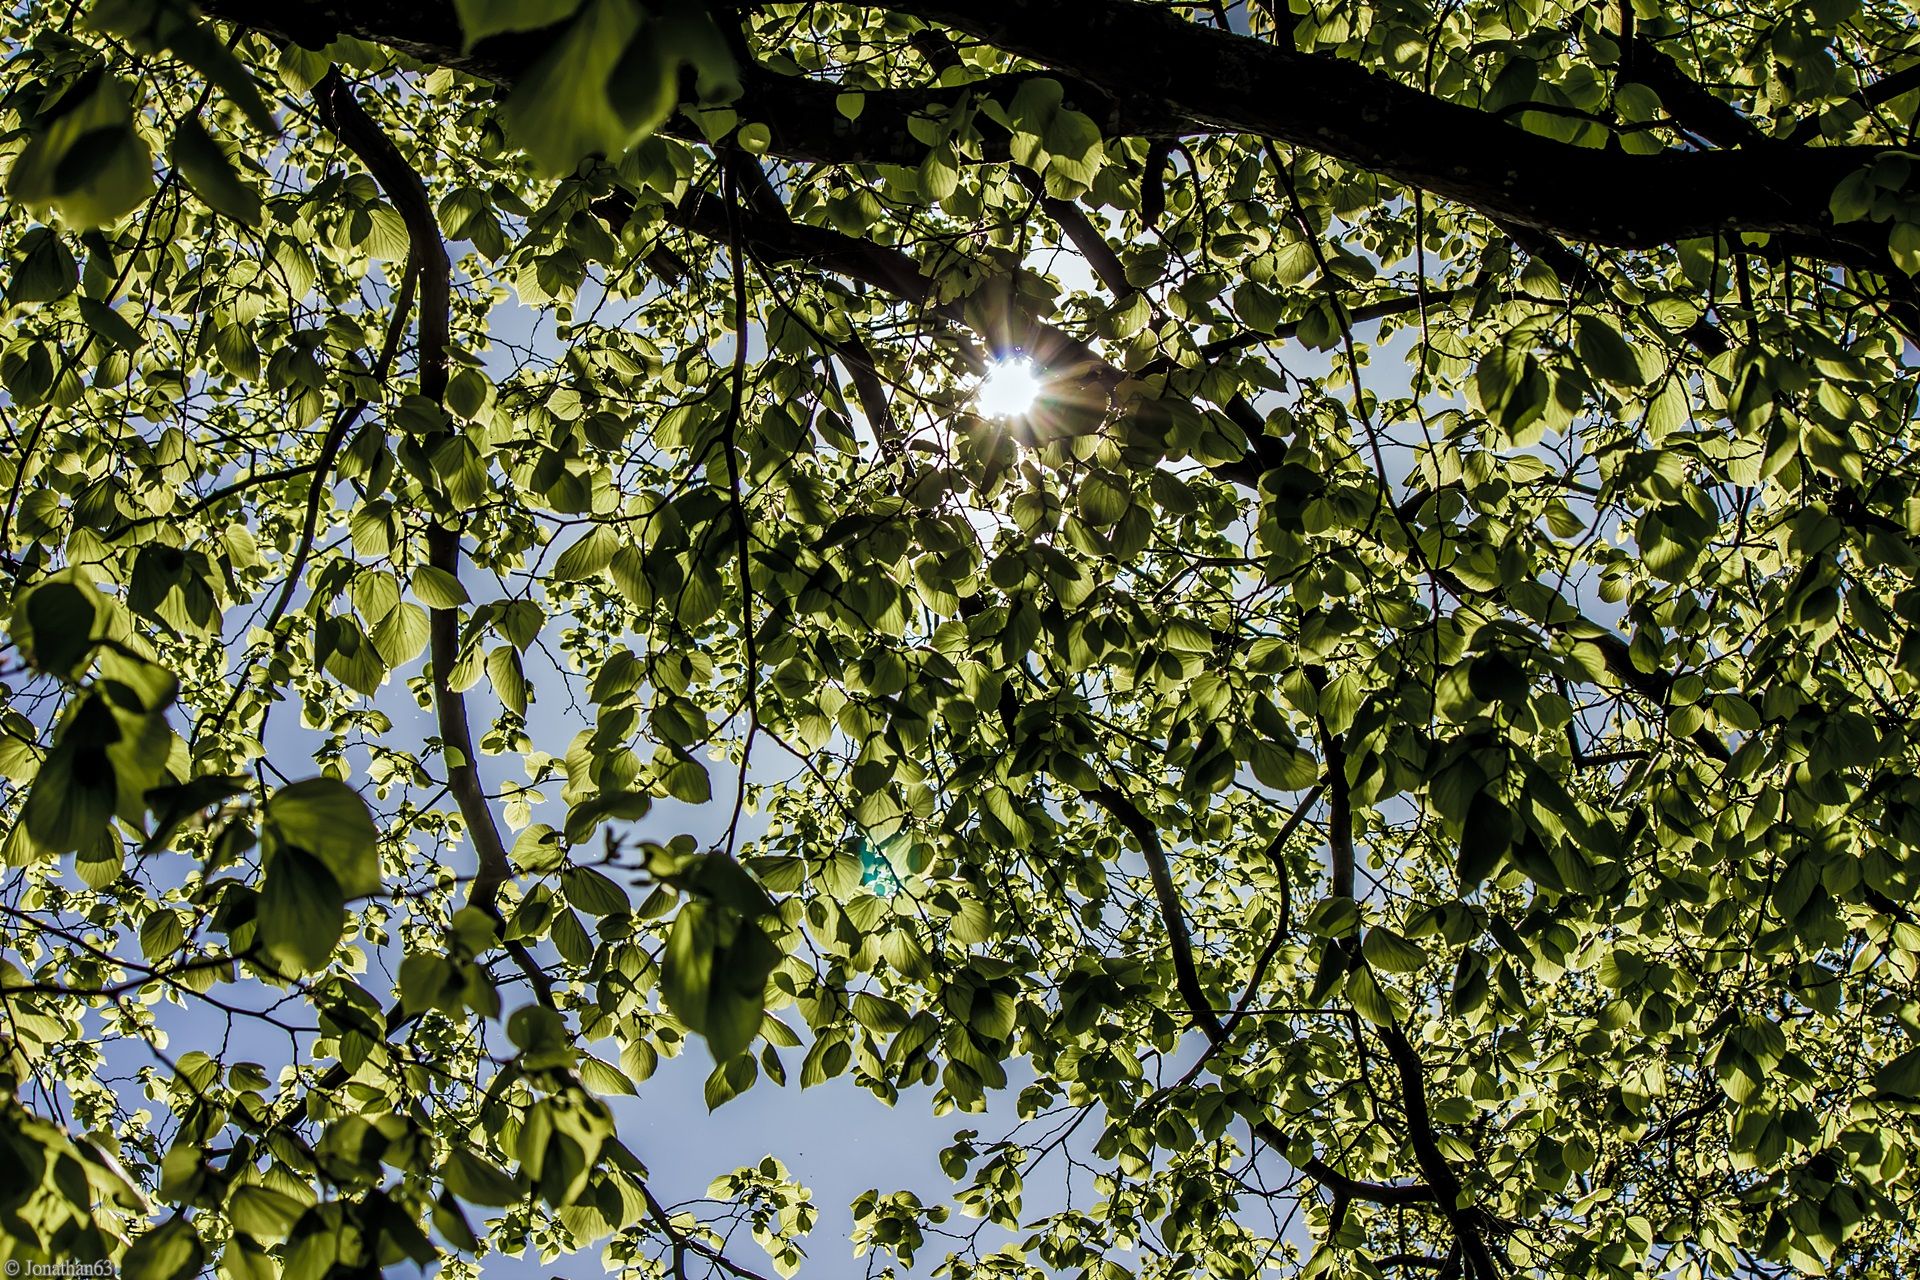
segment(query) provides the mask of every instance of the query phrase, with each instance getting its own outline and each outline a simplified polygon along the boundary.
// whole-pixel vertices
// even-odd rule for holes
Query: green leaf
[[[449,987],[455,978],[455,966],[444,956],[430,953],[418,952],[409,954],[402,961],[398,977],[402,1010],[410,1014],[446,1006]]]
[[[529,1067],[572,1066],[575,1056],[564,1017],[553,1009],[537,1004],[518,1008],[508,1020],[507,1029],[509,1038],[520,1051],[523,1064]]]
[[[410,602],[401,602],[393,607],[375,628],[369,638],[384,664],[391,670],[404,666],[420,656],[429,643],[431,632],[427,611]]]
[[[568,813],[564,829],[565,844],[585,843],[599,823],[611,817],[634,822],[647,815],[652,806],[652,796],[645,792],[604,792],[574,806]]]
[[[1550,389],[1547,377],[1532,351],[1502,345],[1483,357],[1477,370],[1474,387],[1478,400],[1500,430],[1508,436],[1517,437],[1541,418],[1548,404]]]
[[[57,206],[72,223],[85,227],[108,226],[148,198],[154,188],[150,151],[134,127],[132,109],[124,82],[97,69],[86,74],[62,96],[49,117],[44,117],[28,131],[28,140],[9,173],[6,192],[13,201],[31,207]]]
[[[597,870],[586,867],[571,867],[562,873],[562,890],[568,901],[578,909],[592,916],[602,917],[631,910],[631,903],[626,893],[617,882]]]
[[[706,768],[689,757],[678,757],[666,770],[661,779],[665,794],[686,804],[705,804],[711,799],[711,782]]]
[[[494,397],[493,387],[483,370],[465,366],[453,374],[448,384],[444,404],[461,418],[469,420],[477,419]]]
[[[84,661],[93,649],[99,598],[91,588],[75,582],[55,580],[39,585],[26,595],[22,608],[28,626],[25,635],[17,637],[40,669],[67,679],[77,678]]]
[[[270,137],[278,136],[281,130],[262,97],[255,77],[208,24],[196,21],[189,17],[171,32],[170,49],[224,92],[257,131]]]
[[[107,345],[129,353],[137,351],[146,343],[140,331],[113,308],[92,298],[81,297],[77,304],[83,318],[96,338]]]
[[[736,131],[736,140],[741,149],[752,155],[763,155],[771,144],[772,136],[769,126],[756,122],[743,125]]]
[[[411,588],[420,601],[430,609],[450,609],[468,604],[470,600],[468,593],[455,575],[431,565],[420,565],[415,569],[411,579]]]
[[[1264,741],[1255,741],[1249,749],[1249,760],[1256,777],[1263,783],[1280,791],[1297,791],[1312,786],[1319,776],[1318,764],[1311,755],[1295,747],[1286,747]]]
[[[1083,518],[1092,527],[1105,528],[1117,523],[1132,504],[1132,496],[1129,490],[1109,476],[1096,472],[1081,485],[1078,496],[1079,508]]]
[[[1051,123],[1060,110],[1065,91],[1059,81],[1051,78],[1034,78],[1022,82],[1006,109],[1007,121],[1015,132],[1015,159],[1031,167],[1042,167],[1046,161],[1041,145]]]
[[[1872,180],[1870,170],[1863,168],[1842,179],[1831,195],[1829,201],[1829,213],[1837,225],[1866,219],[1872,211],[1875,193],[1875,185]]]
[[[77,703],[41,765],[21,813],[21,824],[40,851],[53,855],[89,848],[105,836],[119,798],[119,781],[107,748],[121,740],[122,730],[100,693],[90,691]]]
[[[381,889],[381,873],[377,850],[379,831],[363,797],[344,783],[329,777],[316,777],[282,787],[268,800],[263,813],[266,822],[284,844],[313,853],[328,868],[341,892],[349,898],[369,896]]]
[[[896,1000],[866,992],[855,994],[852,1005],[852,1011],[855,1018],[861,1025],[879,1034],[891,1034],[904,1030],[911,1021],[906,1009]]]
[[[525,714],[529,703],[529,688],[518,651],[512,645],[499,645],[488,654],[486,669],[494,691],[503,705],[518,714]]]
[[[718,1063],[709,1075],[703,1087],[703,1098],[710,1113],[747,1090],[758,1079],[758,1067],[752,1056],[740,1055],[731,1059]]]
[[[1281,296],[1268,286],[1257,281],[1247,281],[1234,293],[1233,304],[1235,313],[1251,328],[1267,333],[1274,333],[1283,322],[1285,308]]]
[[[1633,350],[1612,324],[1600,316],[1582,315],[1577,320],[1576,351],[1592,373],[1609,382],[1626,387],[1639,387],[1645,380]]]
[[[601,1150],[613,1127],[611,1116],[602,1103],[576,1088],[562,1095],[541,1099],[530,1108],[515,1145],[525,1174],[532,1178],[542,1198],[555,1208],[575,1202],[585,1189]]]
[[[236,323],[216,327],[213,334],[214,352],[223,368],[236,377],[250,380],[260,377],[261,364],[259,351],[245,328]],[[360,517],[356,512],[356,524]]]
[[[1484,702],[1499,702],[1517,708],[1526,702],[1530,689],[1526,673],[1512,658],[1498,651],[1490,651],[1474,657],[1468,671],[1468,686],[1474,696]]]
[[[766,981],[781,954],[757,924],[724,907],[697,900],[683,905],[670,934],[662,974],[662,991],[670,1011],[692,1030],[705,1038],[714,1060],[721,1064],[747,1048],[758,1031],[763,1013]]]
[[[577,965],[585,965],[591,962],[595,953],[595,946],[576,913],[570,909],[556,912],[550,930],[550,935],[556,949],[565,960]]]
[[[23,235],[16,246],[11,278],[5,292],[6,303],[11,306],[29,303],[54,301],[72,292],[79,280],[78,264],[60,236],[49,227],[33,227]]]
[[[235,1188],[228,1204],[229,1219],[236,1230],[244,1232],[262,1243],[271,1244],[283,1241],[306,1208],[299,1201],[283,1193],[259,1185],[242,1185]]]
[[[1370,685],[1359,671],[1350,671],[1332,680],[1320,693],[1320,714],[1331,733],[1342,733],[1352,725],[1354,717],[1366,695]]]
[[[325,669],[347,686],[361,693],[370,695],[378,691],[387,674],[387,666],[370,638],[352,616],[343,615],[317,621],[316,626],[324,625],[331,629],[332,650],[325,662]]]
[[[141,925],[139,935],[142,954],[150,961],[168,957],[178,950],[185,938],[185,928],[180,914],[172,909],[161,908],[153,911]]]
[[[553,575],[561,581],[580,581],[596,576],[608,566],[620,545],[618,537],[611,528],[605,525],[596,525],[593,529],[577,541],[558,557],[553,566]]]
[[[151,788],[144,795],[145,803],[154,815],[152,830],[141,851],[147,852],[166,847],[172,836],[188,818],[234,796],[244,794],[250,781],[242,775],[204,775],[190,779],[186,783]]]
[[[1874,1074],[1872,1082],[1876,1092],[1880,1094],[1920,1100],[1920,1048],[1913,1048],[1900,1054],[1880,1067]]]
[[[1327,938],[1343,938],[1351,935],[1359,929],[1362,919],[1358,904],[1353,898],[1343,895],[1329,895],[1320,899],[1306,919],[1305,927],[1315,935]]]
[[[1344,988],[1346,997],[1361,1016],[1377,1026],[1394,1026],[1399,1020],[1399,1012],[1391,995],[1379,985],[1370,969],[1363,966],[1352,971],[1347,977]]]
[[[1369,964],[1382,971],[1393,973],[1413,972],[1423,967],[1429,961],[1426,953],[1418,944],[1383,926],[1377,926],[1366,931],[1362,941],[1362,953]]]
[[[536,874],[543,874],[562,868],[565,860],[565,847],[555,830],[548,824],[536,823],[520,833],[511,849],[512,862],[521,870]]]
[[[525,1191],[517,1180],[496,1165],[471,1151],[463,1143],[456,1141],[451,1146],[442,1173],[447,1189],[464,1201],[485,1206],[507,1206],[525,1197]]]
[[[723,851],[714,851],[696,858],[677,871],[656,869],[661,879],[699,897],[707,899],[750,918],[771,914],[776,908],[761,884],[735,859]]]
[[[1892,226],[1889,233],[1889,252],[1896,266],[1910,277],[1920,274],[1920,223],[1909,221],[1899,221]]]
[[[258,131],[275,136],[279,131],[251,72],[208,24],[199,21],[191,5],[165,0],[95,0],[87,13],[87,23],[93,27],[119,36],[140,52],[150,54],[165,48],[225,92]]]
[[[578,1068],[582,1083],[597,1094],[633,1095],[637,1092],[634,1081],[623,1071],[597,1058],[587,1055],[580,1058]]]
[[[220,146],[196,119],[189,117],[178,126],[170,154],[171,163],[197,195],[211,208],[249,227],[259,226],[262,210],[261,198],[240,176]]]
[[[324,862],[299,847],[281,849],[266,867],[257,910],[260,935],[268,953],[286,969],[299,973],[316,972],[327,965],[345,930],[344,898],[340,885]]]
[[[634,1083],[642,1083],[651,1078],[658,1066],[659,1054],[652,1044],[642,1038],[627,1042],[621,1052],[621,1068],[626,1077]]]
[[[666,119],[674,102],[673,70],[658,47],[640,39],[642,15],[635,0],[587,0],[561,36],[519,77],[501,109],[501,118],[513,139],[526,149],[537,170],[548,177],[571,173],[580,160],[596,153],[616,158]],[[617,74],[620,100],[611,96]]]
[[[739,67],[710,7],[699,0],[656,0],[653,8],[654,34],[676,78],[679,66],[693,69],[696,95],[701,104],[707,106],[731,102],[743,92]]]
[[[809,1088],[836,1077],[845,1071],[851,1060],[851,1047],[844,1039],[820,1037],[816,1039],[803,1060],[800,1080],[802,1089]]]
[[[185,1219],[176,1217],[161,1224],[135,1241],[122,1260],[117,1273],[125,1280],[187,1280],[198,1273],[204,1263],[205,1250],[192,1224]]]
[[[1474,795],[1466,814],[1460,841],[1457,873],[1463,889],[1471,889],[1491,876],[1508,849],[1512,839],[1512,820],[1507,807],[1489,792],[1483,790]]]
[[[1647,965],[1643,960],[1624,948],[1613,948],[1603,956],[1597,971],[1597,980],[1605,987],[1615,990],[1625,990],[1633,987],[1644,977]]]

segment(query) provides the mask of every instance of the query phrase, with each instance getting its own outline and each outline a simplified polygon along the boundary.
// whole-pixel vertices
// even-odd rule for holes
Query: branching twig
[[[1225,1041],[1225,1030],[1202,992],[1193,960],[1190,935],[1173,888],[1170,870],[1155,825],[1125,793],[1107,783],[1082,793],[1108,811],[1136,838],[1148,863],[1176,971],[1176,985],[1194,1021],[1211,1042]],[[1434,1187],[1421,1183],[1383,1183],[1350,1178],[1315,1154],[1295,1163],[1302,1171],[1328,1188],[1332,1195],[1387,1205],[1430,1203],[1437,1199]],[[1296,1139],[1269,1119],[1253,1123],[1259,1139],[1291,1158]]]

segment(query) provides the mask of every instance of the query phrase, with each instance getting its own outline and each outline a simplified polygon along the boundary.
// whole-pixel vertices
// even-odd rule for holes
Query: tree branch
[[[1859,89],[1848,100],[1868,109],[1885,104],[1905,94],[1920,89],[1920,62],[1890,74]],[[1822,112],[1800,122],[1789,135],[1789,141],[1796,143],[1805,143],[1818,138],[1821,133],[1821,122],[1826,112]]]
[[[334,69],[314,89],[322,121],[356,154],[399,212],[408,231],[411,261],[419,277],[418,377],[421,393],[438,405],[443,401],[448,383],[452,268],[424,182]],[[479,868],[469,887],[467,904],[500,921],[499,890],[512,873],[506,849],[475,763],[477,756],[464,696],[449,683],[459,656],[459,621],[456,607],[429,610],[429,639],[433,697],[441,740],[448,759],[448,785],[474,842]],[[433,522],[426,533],[429,564],[457,579],[462,555],[458,530]],[[551,983],[524,943],[510,942],[505,945],[545,1005],[553,1003]]]
[[[1636,32],[1626,37],[1621,79],[1638,82],[1654,90],[1674,119],[1690,132],[1720,147],[1767,146],[1775,141],[1730,103],[1716,96],[1688,75],[1668,52]]]
[[[1439,1147],[1427,1101],[1424,1062],[1399,1027],[1391,1024],[1380,1028],[1380,1037],[1399,1076],[1403,1106],[1408,1120],[1409,1140],[1426,1181],[1433,1189],[1441,1209],[1453,1225],[1467,1264],[1468,1274],[1482,1280],[1497,1280],[1498,1273],[1480,1229],[1479,1214],[1465,1199],[1462,1185]]]
[[[1331,732],[1324,718],[1316,716],[1316,725],[1325,766],[1324,781],[1329,793],[1328,837],[1330,864],[1330,892],[1335,896],[1354,898],[1355,858],[1352,824],[1351,788],[1347,777],[1345,752],[1339,737]],[[1309,667],[1308,674],[1318,693],[1325,688],[1325,674]]]
[[[1133,835],[1147,861],[1159,911],[1168,934],[1176,976],[1176,986],[1196,1025],[1216,1048],[1224,1042],[1227,1034],[1201,988],[1193,958],[1190,936],[1155,825],[1126,794],[1109,784],[1103,783],[1081,793],[1105,809]],[[1436,1190],[1427,1184],[1374,1182],[1350,1178],[1315,1154],[1294,1162],[1290,1152],[1298,1140],[1269,1119],[1254,1122],[1255,1133],[1339,1199],[1357,1199],[1384,1205],[1403,1205],[1434,1202]]]
[[[1273,137],[1474,208],[1492,218],[1571,240],[1639,248],[1734,231],[1803,236],[1813,257],[1881,272],[1888,266],[1883,234],[1872,226],[1833,225],[1827,199],[1841,179],[1871,163],[1884,149],[1872,146],[1790,146],[1634,155],[1551,140],[1324,53],[1308,54],[1191,22],[1172,10],[1125,0],[887,0],[877,6],[945,25],[1049,68],[1062,80],[1071,105],[1091,116],[1109,136],[1164,137],[1213,131]],[[927,152],[908,128],[914,113],[1003,90],[1015,81],[864,93],[861,116],[849,122],[836,109],[841,86],[749,68],[737,112],[769,127],[771,155],[829,163],[915,163]],[[559,30],[491,38],[466,51],[450,4],[351,0],[267,5],[259,0],[207,0],[206,9],[218,18],[312,42],[339,30],[496,83],[512,84]],[[699,141],[683,120],[669,127]]]
[[[1143,812],[1119,790],[1105,783],[1084,793],[1109,811],[1134,837],[1141,846],[1169,942],[1176,978],[1176,986],[1196,1023],[1212,1042],[1224,1038],[1225,1030],[1201,987],[1193,957],[1191,937],[1157,830]]]
[[[1123,263],[1077,202],[1048,195],[1043,178],[1025,166],[1011,166],[1016,179],[1037,197],[1041,208],[1057,225],[1108,290],[1115,303],[1123,302],[1139,292],[1127,278]]]
[[[900,444],[897,427],[892,414],[887,390],[880,376],[871,351],[855,332],[845,339],[836,339],[820,334],[821,340],[831,344],[835,355],[842,363],[854,385],[856,395],[882,454],[890,458],[897,455]]]
[[[1156,98],[1196,129],[1273,137],[1464,204],[1497,219],[1575,240],[1639,248],[1732,231],[1799,233],[1818,239],[1834,262],[1875,256],[1884,246],[1868,231],[1833,226],[1826,203],[1837,182],[1879,156],[1881,148],[1859,146],[1631,155],[1550,140],[1326,54],[1304,54],[1188,21],[1172,10],[1126,0],[887,0],[880,6],[940,23],[1069,75],[1100,93],[1119,89]]]

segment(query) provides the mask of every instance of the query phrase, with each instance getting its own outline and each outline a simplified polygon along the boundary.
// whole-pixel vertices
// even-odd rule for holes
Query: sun
[[[1030,360],[1023,357],[1009,357],[991,362],[975,393],[976,408],[983,416],[1002,419],[1022,417],[1031,411],[1042,389],[1042,381]]]

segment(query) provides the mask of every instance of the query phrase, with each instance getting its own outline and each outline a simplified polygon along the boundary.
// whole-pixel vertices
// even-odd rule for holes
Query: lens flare
[[[881,848],[868,841],[862,840],[860,844],[861,888],[881,899],[889,898],[900,889],[899,878],[891,860]]]

